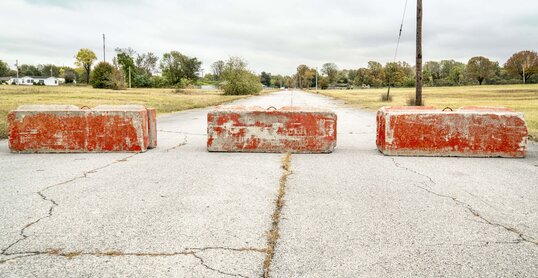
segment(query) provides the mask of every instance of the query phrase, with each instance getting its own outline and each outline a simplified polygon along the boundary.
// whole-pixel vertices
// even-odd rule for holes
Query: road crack
[[[18,252],[1,254],[5,256],[13,256],[15,257],[0,260],[0,264],[24,258],[36,256],[52,256],[63,257],[68,259],[72,259],[81,256],[113,257],[126,257],[130,256],[139,257],[163,257],[186,256],[191,256],[199,260],[200,264],[207,269],[218,273],[224,275],[238,277],[248,277],[241,274],[230,273],[210,266],[199,253],[212,250],[221,250],[235,252],[260,252],[265,253],[265,249],[250,247],[237,248],[225,247],[202,247],[200,248],[187,248],[183,251],[177,252],[124,252],[112,249],[105,251],[88,252],[78,251],[74,251],[64,252],[60,249],[56,249],[52,248],[45,251],[38,251]]]
[[[472,215],[478,218],[484,222],[481,223],[485,223],[489,225],[502,228],[511,233],[516,235],[519,238],[513,242],[509,242],[512,244],[517,244],[523,242],[531,243],[538,246],[538,240],[532,237],[527,235],[515,228],[511,226],[504,224],[496,222],[483,216],[480,212],[475,209],[468,203],[462,201],[455,197],[448,195],[443,194],[436,192],[429,188],[427,188],[428,185],[423,181],[424,187],[417,184],[412,185],[430,194],[443,198],[450,199],[459,206],[464,208],[468,210]],[[391,158],[393,162],[396,167],[427,178],[431,184],[436,185],[435,181],[430,177],[426,175],[404,166],[400,164],[393,158]]]
[[[181,142],[177,145],[173,147],[169,148],[165,150],[167,152],[177,149],[183,146],[187,145],[188,141],[188,137],[186,136],[185,136],[182,142]]]
[[[207,136],[207,134],[195,133],[186,132],[174,131],[162,130],[158,130],[158,132],[168,133],[181,134],[185,135],[202,136]]]
[[[281,168],[283,169],[283,172],[279,182],[279,187],[277,195],[275,201],[275,208],[272,215],[272,222],[271,229],[267,233],[267,242],[266,255],[265,259],[263,263],[263,277],[266,278],[270,277],[270,270],[277,242],[280,236],[280,230],[279,225],[281,217],[283,207],[285,202],[284,197],[285,197],[288,178],[292,173],[291,168],[291,154],[289,151],[282,160]]]
[[[19,243],[25,240],[30,236],[26,234],[26,230],[36,224],[45,219],[53,216],[54,209],[59,205],[54,199],[48,197],[45,192],[53,188],[71,183],[77,180],[87,178],[88,174],[98,173],[98,171],[111,166],[115,164],[120,162],[124,162],[140,153],[135,153],[120,159],[112,162],[102,166],[92,169],[88,171],[84,171],[81,175],[62,182],[47,186],[36,193],[43,200],[50,203],[50,205],[47,214],[27,224],[20,230],[19,234],[20,238],[13,242],[1,251],[0,255],[6,255],[7,251]]]

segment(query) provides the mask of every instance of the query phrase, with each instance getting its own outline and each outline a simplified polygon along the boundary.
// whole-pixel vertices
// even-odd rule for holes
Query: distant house
[[[36,84],[42,84],[46,86],[58,86],[60,83],[59,79],[55,77],[31,77]]]
[[[26,85],[30,86],[35,84],[39,84],[47,86],[56,86],[66,81],[62,78],[51,77],[31,76],[23,76],[25,77],[18,78],[14,77],[10,77],[2,78],[2,82],[5,78],[7,80],[3,81],[8,84],[22,85]]]

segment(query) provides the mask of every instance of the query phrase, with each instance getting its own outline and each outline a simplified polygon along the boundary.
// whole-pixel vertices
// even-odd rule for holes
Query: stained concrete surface
[[[267,233],[271,226],[271,217],[282,171],[281,154],[211,153],[206,152],[206,109],[197,109],[163,116],[158,119],[159,147],[146,153],[66,154],[10,154],[5,139],[0,145],[0,277],[149,277],[261,277]],[[497,276],[534,277],[538,272],[538,147],[531,142],[526,159],[385,157],[375,149],[375,113],[346,107],[341,102],[304,92],[287,91],[238,101],[233,104],[269,106],[306,105],[333,109],[338,114],[338,142],[334,154],[292,155],[291,166],[276,252],[270,272],[272,277],[396,277],[406,276],[487,277]]]

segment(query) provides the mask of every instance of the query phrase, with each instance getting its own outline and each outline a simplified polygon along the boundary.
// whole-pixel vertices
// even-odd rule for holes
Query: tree
[[[199,72],[202,64],[197,58],[192,58],[182,54],[177,51],[173,51],[164,54],[160,64],[162,75],[167,81],[168,85],[177,85],[184,86],[184,84],[198,79],[197,73]]]
[[[154,53],[150,52],[142,54],[137,54],[135,61],[135,64],[138,72],[140,73],[151,77],[156,71],[157,69],[157,63],[159,59]]]
[[[216,81],[220,81],[222,77],[222,74],[224,70],[225,64],[222,60],[220,60],[215,62],[211,65],[211,68]]]
[[[381,87],[385,78],[385,74],[383,68],[383,67],[379,62],[373,61],[369,61],[368,64],[368,73],[369,85],[373,86],[374,87]]]
[[[268,87],[272,86],[271,85],[271,75],[270,73],[262,72],[260,76],[260,80],[262,84]]]
[[[488,79],[492,72],[493,67],[493,63],[489,59],[482,56],[477,56],[472,58],[471,58],[467,64],[466,70],[469,77],[478,81],[481,86],[484,81]]]
[[[524,84],[535,74],[538,72],[538,57],[537,52],[533,51],[521,51],[512,55],[505,64],[504,66],[506,70],[509,74],[514,76],[518,76],[522,78]]]
[[[37,67],[40,71],[40,76],[50,76],[59,77],[60,75],[60,70],[61,68],[55,65],[51,64],[48,64],[44,65],[38,65]],[[52,71],[52,75],[51,73]]]
[[[334,63],[324,63],[322,67],[321,72],[328,77],[328,80],[329,84],[335,84],[337,80],[338,68],[336,64]]]
[[[405,81],[406,73],[401,63],[391,62],[387,63],[384,69],[385,82],[385,85],[392,87],[402,87]]]
[[[9,76],[11,72],[11,71],[7,63],[6,63],[1,60],[0,61],[0,77]]]
[[[297,68],[297,72],[295,76],[299,88],[306,88],[315,87],[315,77],[316,73],[315,69],[312,69],[305,65],[299,65]]]
[[[92,50],[83,48],[79,50],[75,57],[76,61],[75,62],[76,65],[83,68],[85,72],[86,76],[86,80],[89,84],[91,69],[93,62],[98,59],[97,58],[95,54]]]
[[[65,70],[63,74],[63,78],[65,79],[65,83],[68,84],[73,83],[76,79],[77,78],[76,73],[73,69],[67,69],[69,70]]]
[[[441,67],[439,62],[433,61],[428,61],[424,64],[423,69],[423,80],[424,80],[430,81],[431,86],[436,86],[438,82],[441,78]]]
[[[262,88],[259,78],[251,72],[246,68],[247,64],[244,60],[238,57],[230,57],[226,63],[222,75],[223,81],[222,87],[226,95],[240,95],[255,94],[260,92]]]
[[[115,83],[114,79],[115,69],[112,65],[106,62],[99,62],[94,69],[91,75],[90,82],[93,88],[106,88],[110,89],[115,88]]]
[[[35,66],[33,65],[23,64],[19,66],[19,76],[23,77],[24,76],[41,76],[41,71]]]

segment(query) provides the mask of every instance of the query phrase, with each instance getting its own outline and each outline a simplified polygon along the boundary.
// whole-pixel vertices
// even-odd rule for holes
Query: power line
[[[406,0],[405,3],[403,14],[399,31],[398,40],[397,38],[397,43],[394,56],[393,63],[397,62],[396,61],[397,56],[399,48],[399,46],[402,34],[405,17],[407,8],[408,0]],[[388,89],[386,97],[387,101],[389,100],[390,91],[391,87],[391,76],[389,76]]]
[[[405,3],[404,10],[400,27],[399,32],[398,41],[397,39],[397,44],[393,61],[394,63],[396,60],[398,51],[403,29],[403,26],[405,18],[407,8],[408,0],[406,0]]]

